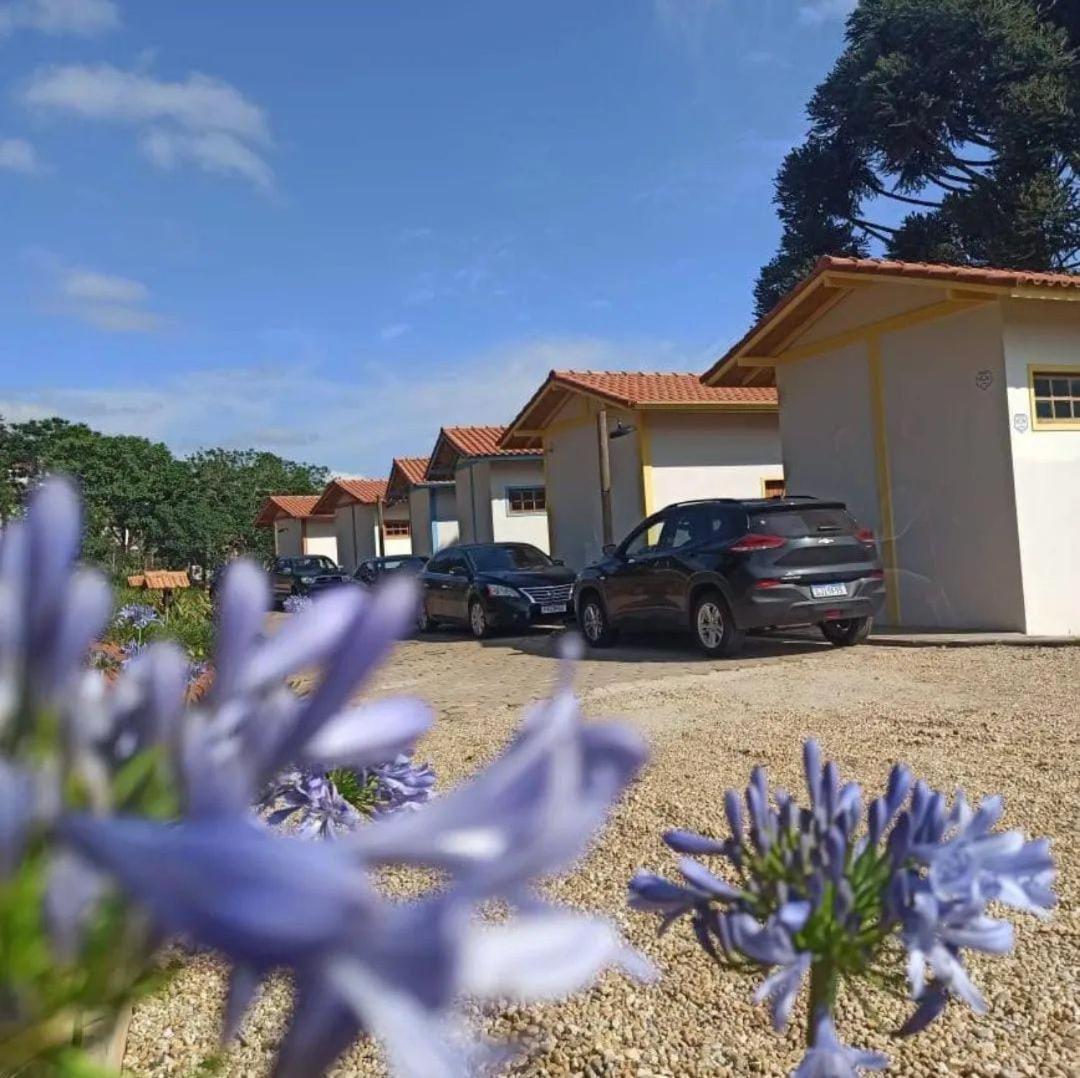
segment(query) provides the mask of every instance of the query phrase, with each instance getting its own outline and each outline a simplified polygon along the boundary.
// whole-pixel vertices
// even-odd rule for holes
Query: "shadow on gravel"
[[[774,658],[834,650],[815,631],[748,635],[742,652],[731,660],[711,658],[698,651],[689,637],[674,633],[622,633],[617,644],[607,648],[586,650],[584,658],[591,662],[652,663],[691,662],[696,661],[718,663]],[[480,642],[483,648],[502,648],[537,657],[557,657],[558,639],[565,633],[575,631],[574,627],[541,627],[523,633],[495,635]],[[445,644],[476,644],[466,628],[458,631],[440,629],[412,638],[419,641],[430,640]]]

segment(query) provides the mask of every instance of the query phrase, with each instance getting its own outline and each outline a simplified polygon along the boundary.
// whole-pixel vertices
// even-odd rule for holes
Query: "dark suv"
[[[494,629],[523,628],[535,622],[565,621],[569,613],[575,574],[532,545],[523,543],[481,543],[460,545],[442,550],[431,558],[420,578],[422,589],[419,629],[427,630],[441,623],[467,624],[476,638],[487,637]]]
[[[275,558],[270,571],[270,575],[274,604],[279,607],[289,596],[312,596],[327,589],[351,582],[351,578],[331,559],[324,555],[306,555]]]
[[[817,624],[828,642],[844,647],[864,640],[885,597],[884,576],[873,533],[859,525],[841,502],[791,497],[779,499],[695,501],[671,505],[643,522],[623,542],[581,573],[575,585],[575,609],[586,640],[595,647],[606,646],[621,627],[690,629],[700,649],[713,656],[737,653],[747,630]]]

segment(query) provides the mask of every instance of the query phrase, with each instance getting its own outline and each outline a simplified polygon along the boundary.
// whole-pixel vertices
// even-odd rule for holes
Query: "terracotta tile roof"
[[[354,502],[369,505],[373,505],[386,496],[387,480],[383,479],[353,478],[336,478],[331,480],[313,508],[313,514],[333,513],[338,507]]]
[[[320,499],[320,495],[270,495],[265,501],[256,519],[256,525],[267,526],[283,516],[295,519],[313,518],[322,515],[314,513],[314,508]]]
[[[453,480],[455,467],[460,459],[468,459],[500,457],[540,457],[539,450],[520,447],[508,448],[499,444],[507,428],[500,426],[455,426],[441,428],[425,473],[428,483]]]
[[[465,457],[480,457],[528,454],[527,450],[506,449],[500,446],[499,440],[508,428],[502,426],[458,426],[442,428],[441,434],[459,455]]]
[[[777,409],[777,391],[771,386],[738,386],[708,387],[697,374],[682,372],[588,371],[559,371],[553,370],[512,422],[500,441],[505,448],[524,448],[538,445],[537,430],[543,429],[571,393],[583,393],[626,409],[660,409],[677,410],[681,407],[697,409],[768,411]]]
[[[776,406],[777,391],[770,387],[709,387],[704,385],[698,375],[690,373],[652,372],[554,371],[550,380],[606,398],[616,404],[631,408],[710,404],[723,405]]]
[[[759,345],[772,327],[779,326],[784,337],[798,329],[799,322],[823,308],[828,300],[828,290],[817,289],[825,274],[850,274],[894,282],[921,281],[976,290],[1029,290],[1044,291],[1051,295],[1055,291],[1080,289],[1080,274],[1047,272],[834,256],[822,256],[808,276],[789,292],[702,376],[702,381],[715,384],[729,372],[734,360],[752,344]],[[813,297],[816,290],[821,298]]]
[[[425,480],[425,475],[429,462],[430,457],[402,457],[393,459],[393,466],[399,469],[410,484],[414,485],[423,484]]]

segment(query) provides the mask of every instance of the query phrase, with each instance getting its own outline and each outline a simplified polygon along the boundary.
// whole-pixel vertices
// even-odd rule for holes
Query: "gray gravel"
[[[518,1039],[524,1048],[513,1072],[532,1075],[782,1075],[798,1062],[800,1012],[786,1038],[772,1033],[766,1012],[750,1003],[754,981],[712,966],[681,927],[657,940],[652,919],[625,909],[625,883],[636,867],[671,869],[658,835],[673,824],[714,833],[722,828],[721,792],[728,785],[743,785],[753,763],[764,763],[777,783],[799,789],[800,740],[814,734],[847,775],[878,788],[894,760],[904,760],[936,786],[962,785],[972,797],[1000,791],[1007,797],[1006,824],[1053,839],[1061,903],[1049,924],[1019,916],[1015,956],[972,961],[973,975],[991,1003],[991,1014],[980,1019],[955,1005],[931,1031],[904,1043],[889,1038],[905,1009],[878,995],[864,1001],[842,996],[838,1025],[847,1042],[885,1051],[893,1061],[892,1073],[909,1075],[1080,1076],[1080,838],[1080,649],[899,650],[868,647],[838,652],[810,643],[787,645],[754,640],[743,659],[722,664],[695,659],[677,643],[621,648],[579,664],[579,683],[587,713],[627,716],[653,743],[653,765],[616,812],[595,850],[571,877],[550,888],[559,900],[612,916],[664,973],[659,984],[644,988],[612,974],[586,994],[554,1006],[495,1009],[477,1019],[492,1035]],[[538,635],[481,645],[447,636],[405,644],[380,675],[375,693],[420,692],[437,707],[440,721],[420,749],[447,786],[474,770],[506,741],[522,705],[542,695],[553,673],[551,639]],[[124,1069],[146,1075],[185,1075],[214,1052],[223,981],[218,965],[205,957],[190,962],[162,994],[138,1006],[131,1024]],[[271,983],[224,1062],[223,1074],[264,1075],[290,1006],[288,985]],[[377,1050],[362,1042],[345,1054],[335,1074],[383,1074]]]

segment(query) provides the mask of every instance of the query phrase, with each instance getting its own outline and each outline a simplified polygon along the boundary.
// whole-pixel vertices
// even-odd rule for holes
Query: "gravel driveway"
[[[498,1010],[484,1019],[491,1034],[521,1039],[526,1049],[514,1072],[533,1075],[786,1075],[798,1060],[802,1012],[785,1038],[772,1033],[766,1013],[749,1001],[754,982],[711,965],[682,927],[657,940],[652,919],[625,909],[625,883],[636,867],[669,870],[673,860],[660,844],[659,833],[673,824],[707,832],[721,830],[723,788],[743,785],[754,762],[767,765],[772,781],[800,790],[800,741],[815,735],[847,776],[879,788],[894,760],[903,760],[937,787],[963,786],[972,798],[997,791],[1006,795],[1006,824],[1051,837],[1059,869],[1060,906],[1049,924],[1019,915],[1016,957],[972,961],[973,975],[992,1007],[982,1020],[956,1005],[923,1036],[901,1043],[887,1036],[905,1009],[877,995],[869,1006],[842,995],[838,1025],[847,1042],[888,1052],[896,1075],[1080,1075],[1080,650],[994,647],[958,650],[863,647],[839,652],[812,641],[786,642],[756,639],[738,661],[700,661],[679,641],[642,642],[590,656],[579,665],[578,684],[588,714],[628,717],[653,743],[653,764],[616,813],[595,850],[573,876],[551,887],[559,900],[610,914],[663,971],[661,982],[645,989],[613,974],[588,993],[558,1006]],[[554,671],[552,637],[539,633],[480,644],[447,634],[405,643],[374,685],[375,693],[419,693],[434,703],[439,721],[418,754],[434,764],[443,787],[464,777],[500,750],[524,705],[546,692]],[[124,1068],[143,1075],[187,1074],[214,1050],[223,981],[213,961],[194,960],[160,996],[139,1006],[132,1021]],[[288,1004],[288,988],[270,984],[221,1073],[239,1076],[264,1074]],[[382,1074],[375,1049],[361,1043],[347,1053],[335,1074]]]

